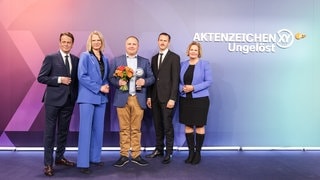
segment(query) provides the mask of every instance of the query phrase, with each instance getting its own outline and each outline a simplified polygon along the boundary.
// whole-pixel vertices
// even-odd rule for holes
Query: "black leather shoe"
[[[54,174],[54,172],[52,166],[45,166],[44,169],[44,174],[47,176],[53,176]]]
[[[92,163],[92,165],[101,167],[104,166],[104,162],[90,162],[91,165]]]
[[[81,173],[86,174],[91,174],[91,172],[89,168],[79,168]]]
[[[172,155],[169,153],[167,154],[166,155],[162,161],[163,164],[169,164],[171,161]]]
[[[65,158],[61,158],[61,159],[55,161],[56,166],[57,165],[60,165],[71,166],[71,167],[76,165],[74,162],[70,161]]]
[[[146,155],[146,158],[154,158],[158,156],[163,156],[164,155],[163,151],[160,151],[156,149],[150,154]]]

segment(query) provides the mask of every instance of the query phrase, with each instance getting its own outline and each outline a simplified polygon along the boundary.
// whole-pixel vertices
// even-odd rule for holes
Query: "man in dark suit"
[[[133,36],[129,36],[126,40],[125,44],[126,50],[126,54],[115,58],[111,63],[109,77],[109,82],[116,88],[114,98],[113,105],[116,106],[120,129],[119,133],[120,139],[120,158],[112,165],[116,167],[121,167],[129,162],[129,154],[131,154],[131,161],[141,166],[145,166],[149,163],[141,157],[141,124],[146,107],[147,91],[147,87],[153,84],[155,80],[151,69],[149,60],[137,55],[139,44],[137,37]],[[131,79],[127,81],[115,76],[114,75],[116,69],[121,66],[127,66],[132,69],[135,75]],[[128,84],[128,90],[124,90],[120,87]]]
[[[172,121],[174,113],[174,108],[177,100],[178,94],[179,77],[180,69],[180,57],[176,54],[168,49],[171,38],[169,34],[165,33],[161,33],[158,38],[159,53],[152,57],[151,67],[156,80],[149,90],[147,104],[149,108],[152,108],[152,111],[156,136],[156,147],[154,151],[145,157],[152,158],[164,155],[164,146],[166,149],[166,154],[162,162],[164,164],[170,163],[172,157],[174,138],[174,130]]]
[[[75,163],[67,160],[64,156],[70,122],[78,92],[78,84],[77,71],[79,58],[71,54],[70,54],[74,41],[74,37],[70,32],[60,33],[59,46],[59,52],[46,56],[44,60],[37,79],[41,83],[47,85],[42,101],[45,103],[45,119],[44,142],[44,174],[47,176],[54,176],[53,163],[53,153],[55,144],[56,130],[57,128],[57,141],[56,139],[57,148],[55,154],[55,165],[75,166]]]

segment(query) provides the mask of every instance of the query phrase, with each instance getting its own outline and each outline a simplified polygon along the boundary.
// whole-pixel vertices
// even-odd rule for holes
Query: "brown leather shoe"
[[[56,160],[55,163],[57,165],[74,166],[77,165],[75,163],[64,158],[63,158],[59,160]]]
[[[47,176],[53,176],[54,174],[52,166],[45,166],[44,169],[44,174]]]

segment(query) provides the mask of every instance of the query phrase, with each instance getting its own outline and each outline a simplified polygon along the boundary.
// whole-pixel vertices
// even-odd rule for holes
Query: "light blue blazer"
[[[119,107],[124,107],[127,102],[129,94],[129,91],[122,91],[118,88],[120,88],[119,83],[119,78],[114,76],[113,75],[113,74],[118,66],[127,66],[127,64],[126,55],[121,55],[123,56],[116,57],[112,62],[110,66],[109,79],[110,83],[116,88],[113,103],[114,106]],[[145,81],[145,85],[143,86],[141,91],[137,91],[136,93],[138,100],[139,103],[142,109],[146,109],[147,87],[153,84],[155,80],[151,67],[149,60],[140,56],[137,56],[137,67],[143,68],[144,72],[144,73],[142,77]]]
[[[101,79],[101,74],[99,64],[96,59],[96,57],[92,54],[88,52],[81,53],[78,69],[79,88],[79,92],[77,102],[78,103],[100,104],[109,102],[108,101],[108,99],[107,94],[100,92],[100,89],[102,85],[109,84],[108,79],[108,70],[109,66],[107,58],[105,56],[101,56],[105,66],[104,76]]]
[[[192,93],[192,97],[195,98],[209,96],[209,88],[212,83],[212,73],[209,62],[205,60],[199,60],[195,67],[194,71],[192,84],[194,88],[194,90]],[[180,96],[185,97],[186,97],[186,95],[183,91],[184,81],[184,75],[189,65],[189,60],[181,62],[180,78],[179,87]]]

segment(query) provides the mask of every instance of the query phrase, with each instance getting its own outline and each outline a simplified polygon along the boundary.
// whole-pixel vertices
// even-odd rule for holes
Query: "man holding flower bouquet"
[[[139,44],[138,38],[134,36],[129,36],[125,41],[126,54],[115,58],[111,63],[109,77],[110,83],[116,88],[114,98],[113,105],[117,107],[117,112],[120,130],[119,132],[120,140],[120,157],[114,164],[115,167],[121,167],[129,162],[129,152],[131,147],[131,161],[139,165],[144,166],[148,165],[148,162],[141,157],[141,124],[143,117],[144,109],[146,109],[147,91],[147,87],[153,84],[155,80],[150,64],[149,60],[143,57],[137,55]]]

